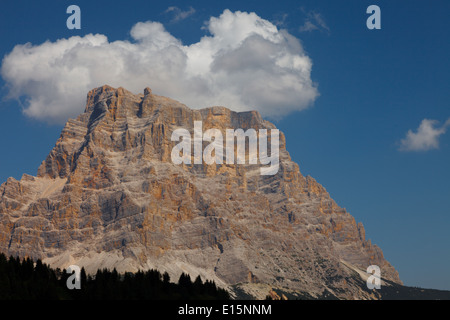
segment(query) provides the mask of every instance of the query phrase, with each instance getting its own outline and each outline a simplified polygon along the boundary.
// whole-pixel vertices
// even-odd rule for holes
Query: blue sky
[[[446,269],[450,262],[450,169],[450,134],[446,122],[450,117],[450,29],[448,25],[449,2],[445,0],[423,1],[331,1],[163,1],[15,1],[5,0],[0,13],[0,54],[3,58],[17,45],[29,42],[35,46],[78,35],[104,34],[110,43],[120,40],[135,42],[130,31],[136,23],[150,21],[160,22],[169,34],[186,46],[198,43],[203,36],[210,34],[205,24],[212,17],[219,17],[225,10],[251,12],[300,40],[303,53],[312,63],[310,78],[318,93],[296,109],[287,106],[296,96],[288,97],[279,104],[284,106],[274,112],[284,115],[273,120],[287,138],[287,148],[303,174],[312,176],[327,189],[339,205],[346,208],[356,219],[364,223],[367,237],[381,247],[386,257],[398,271],[405,284],[430,288],[450,289],[450,276]],[[12,83],[19,75],[4,75],[0,80],[0,136],[0,182],[11,176],[19,179],[23,173],[35,174],[40,163],[52,148],[60,133],[65,112],[58,116],[59,122],[39,109],[34,113],[25,113],[30,96],[24,95],[17,100],[7,98]],[[381,30],[368,30],[366,26],[366,9],[371,3],[381,7]],[[66,26],[66,9],[71,3],[81,7],[81,30],[69,30]],[[15,88],[36,95],[29,87],[16,84]],[[268,114],[274,110],[262,109]]]

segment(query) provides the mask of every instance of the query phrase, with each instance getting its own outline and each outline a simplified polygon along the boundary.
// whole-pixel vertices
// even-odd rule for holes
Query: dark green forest
[[[84,269],[81,269],[81,289],[67,289],[67,279],[73,275],[63,270],[51,268],[40,260],[34,261],[29,258],[22,259],[13,257],[7,258],[4,254],[0,254],[0,299],[23,300],[142,300],[226,300],[231,299],[227,291],[217,287],[215,283],[207,280],[203,282],[199,275],[193,282],[188,274],[182,274],[176,283],[171,281],[170,277],[167,273],[161,274],[158,270],[141,271],[134,273],[119,274],[116,270],[98,270],[95,275],[87,275]]]

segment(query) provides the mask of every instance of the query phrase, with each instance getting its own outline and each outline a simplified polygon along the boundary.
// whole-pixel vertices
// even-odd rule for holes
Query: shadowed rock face
[[[120,272],[151,268],[167,271],[174,277],[184,272],[215,280],[221,286],[241,284],[243,288],[284,288],[291,291],[301,291],[317,296],[326,289],[341,298],[359,298],[370,297],[353,278],[357,269],[365,270],[370,265],[380,265],[383,278],[400,283],[397,271],[385,260],[380,249],[366,240],[363,226],[332,200],[326,190],[311,177],[304,177],[286,150],[284,136],[280,133],[280,166],[277,175],[261,176],[259,165],[208,165],[204,164],[176,165],[171,162],[171,150],[178,142],[171,142],[172,132],[178,128],[187,128],[192,134],[194,121],[203,121],[203,129],[217,128],[224,132],[228,128],[275,129],[274,125],[262,119],[258,112],[234,112],[222,107],[193,110],[174,100],[152,94],[149,88],[137,96],[122,88],[104,86],[88,92],[86,110],[77,119],[68,121],[53,149],[39,168],[37,176],[24,175],[20,181],[10,178],[0,187],[0,251],[7,254],[40,258],[54,266],[64,268],[71,264],[83,265],[90,273],[102,267],[115,268]],[[269,293],[263,290],[262,297]]]

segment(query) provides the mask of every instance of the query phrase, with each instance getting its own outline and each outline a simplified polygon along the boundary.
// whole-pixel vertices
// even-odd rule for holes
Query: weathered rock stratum
[[[363,226],[333,200],[324,188],[311,177],[302,175],[287,151],[284,136],[280,132],[280,167],[276,175],[260,175],[260,165],[205,164],[177,165],[171,161],[171,150],[178,142],[171,142],[172,131],[182,127],[193,133],[194,121],[203,121],[203,129],[216,128],[224,132],[228,128],[275,129],[274,125],[262,119],[258,112],[234,112],[222,106],[193,110],[174,100],[153,94],[149,88],[137,95],[122,88],[103,86],[88,92],[85,113],[67,122],[55,146],[38,170],[37,176],[23,175],[20,181],[10,178],[0,186],[0,251],[8,254],[42,259],[54,267],[64,268],[72,264],[84,266],[88,272],[94,272],[99,268],[115,268],[120,272],[154,268],[176,277],[182,272],[212,280],[238,294],[262,298],[275,290],[296,297],[320,297],[325,293],[344,299],[378,298],[364,287],[365,270],[370,265],[379,265],[384,279],[401,284],[397,271],[384,259],[381,249],[366,239]]]

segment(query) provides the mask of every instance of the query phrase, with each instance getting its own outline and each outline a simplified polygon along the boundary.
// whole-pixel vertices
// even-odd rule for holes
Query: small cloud
[[[193,7],[189,7],[189,9],[185,11],[183,11],[179,8],[175,6],[171,6],[164,12],[167,13],[172,13],[175,15],[174,16],[171,20],[171,22],[177,22],[185,19],[194,14],[196,11]]]
[[[446,133],[447,127],[450,126],[450,119],[447,120],[443,125],[439,127],[437,120],[423,119],[419,127],[415,133],[411,130],[408,131],[405,138],[400,141],[399,151],[426,151],[434,149],[439,149],[439,137]]]
[[[310,32],[315,30],[324,31],[328,33],[330,32],[330,30],[323,17],[321,14],[313,11],[309,11],[307,14],[305,22],[299,29],[300,32]]]
[[[278,27],[284,27],[286,25],[286,21],[289,15],[286,13],[278,13],[280,14],[276,14],[272,23]]]

